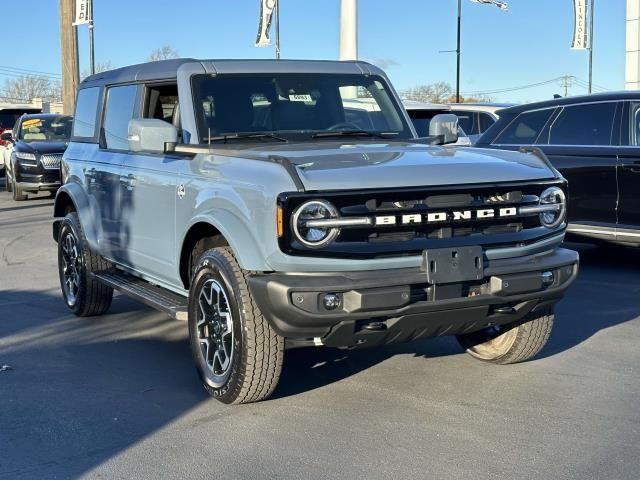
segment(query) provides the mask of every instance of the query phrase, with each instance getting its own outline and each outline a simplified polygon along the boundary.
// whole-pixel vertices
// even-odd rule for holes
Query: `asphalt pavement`
[[[44,195],[16,204],[4,190],[4,177],[0,183],[0,479],[97,478],[281,479],[332,478],[491,479],[639,479],[640,471],[640,252],[618,248],[577,246],[583,259],[580,276],[556,311],[556,325],[550,342],[536,360],[514,366],[488,366],[464,354],[453,338],[441,338],[379,349],[350,352],[319,348],[287,352],[281,383],[271,401],[231,408],[206,397],[190,359],[186,325],[118,295],[109,314],[99,318],[77,319],[64,308],[58,283],[56,246],[50,234],[53,200]]]

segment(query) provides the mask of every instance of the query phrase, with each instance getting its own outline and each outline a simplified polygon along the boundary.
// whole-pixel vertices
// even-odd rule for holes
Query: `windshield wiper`
[[[214,136],[209,137],[205,140],[209,143],[223,141],[225,144],[228,140],[249,139],[271,139],[276,140],[282,142],[288,142],[288,140],[284,138],[271,133],[259,132],[252,133],[235,133],[226,135]]]
[[[329,137],[350,136],[365,136],[379,138],[387,138],[397,136],[400,132],[380,132],[364,130],[358,130],[355,129],[351,130],[340,130],[319,132],[312,135],[312,138],[325,138]]]

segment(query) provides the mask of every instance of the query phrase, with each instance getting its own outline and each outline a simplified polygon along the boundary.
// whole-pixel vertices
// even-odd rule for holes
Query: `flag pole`
[[[589,95],[592,93],[593,79],[593,56],[594,34],[594,8],[595,0],[591,0],[590,15],[590,34],[589,57],[589,69],[588,90]]]
[[[90,59],[90,67],[91,75],[95,75],[95,59],[94,36],[94,19],[93,0],[89,0],[89,37]]]
[[[276,59],[280,59],[281,57],[280,42],[280,11],[279,7],[280,5],[280,0],[276,0],[275,9],[276,7],[276,40],[275,45]]]
[[[456,81],[456,103],[460,103],[460,90],[461,68],[461,21],[462,5],[461,0],[458,0],[457,28],[457,46],[456,50],[457,58]]]

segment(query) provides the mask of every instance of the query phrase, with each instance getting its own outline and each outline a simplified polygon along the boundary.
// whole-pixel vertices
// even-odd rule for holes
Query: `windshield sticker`
[[[42,120],[40,119],[31,119],[23,122],[22,127],[25,128],[39,127],[42,126]]]
[[[308,94],[292,94],[290,95],[289,96],[289,100],[293,102],[313,102],[313,98]]]

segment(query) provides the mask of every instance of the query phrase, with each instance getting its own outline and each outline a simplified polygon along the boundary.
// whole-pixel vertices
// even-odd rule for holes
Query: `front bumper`
[[[478,281],[441,285],[430,285],[422,268],[354,272],[257,274],[250,277],[249,284],[253,295],[262,312],[277,332],[286,338],[297,340],[313,340],[317,344],[340,347],[369,346],[413,340],[423,338],[472,332],[491,326],[516,322],[532,311],[554,305],[577,276],[579,258],[577,252],[559,248],[548,252],[522,257],[486,261],[484,269],[484,279]],[[340,293],[342,301],[338,309],[329,311],[324,307],[323,298],[326,293]],[[550,283],[548,272],[552,272],[552,279]]]
[[[60,188],[61,184],[60,182],[47,183],[25,182],[17,182],[24,190],[33,191],[56,191]]]

